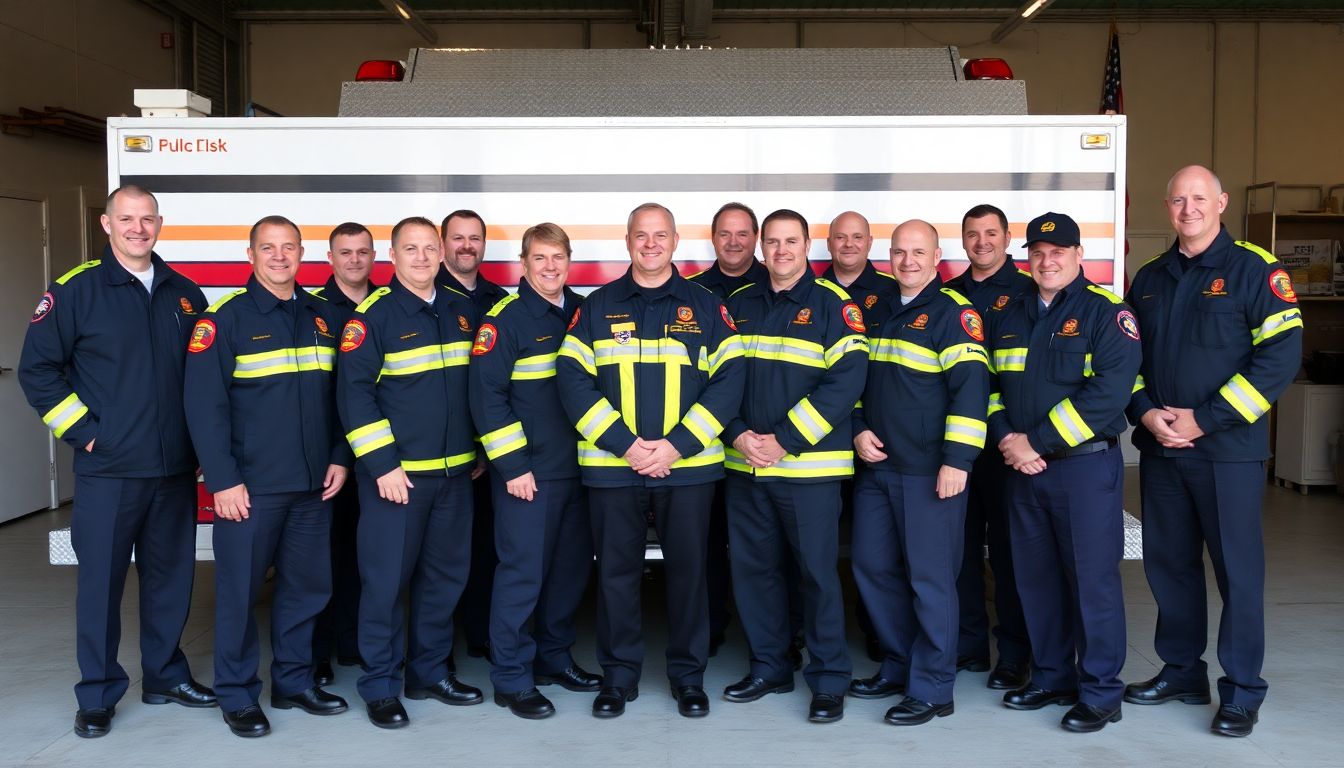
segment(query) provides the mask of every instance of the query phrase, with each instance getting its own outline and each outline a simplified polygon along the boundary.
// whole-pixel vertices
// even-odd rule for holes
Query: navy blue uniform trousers
[[[635,687],[641,677],[644,649],[640,596],[648,525],[652,518],[663,555],[668,631],[666,654],[667,673],[672,686],[703,685],[709,636],[706,566],[709,519],[714,483],[677,486],[588,487],[590,522],[598,573],[598,601],[596,631],[597,660],[603,669],[606,686]]]
[[[845,637],[845,613],[838,571],[840,498],[838,481],[816,483],[758,482],[743,474],[730,472],[725,485],[729,524],[731,564],[735,589],[744,598],[738,601],[740,619],[748,641],[751,674],[774,683],[792,679],[793,668],[787,654],[792,642],[786,573],[790,553],[798,565],[808,663],[802,672],[813,693],[844,696],[853,673]]]
[[[493,581],[497,564],[491,482],[488,472],[472,482],[473,494],[473,510],[472,542],[468,580],[453,616],[455,625],[461,630],[455,634],[471,646],[485,646],[490,638]],[[455,670],[455,663],[450,657],[449,670]]]
[[[1123,461],[1119,447],[1071,458],[1047,459],[1047,469],[1034,476],[1013,472],[1009,480],[1011,505],[1010,522],[1013,561],[1033,655],[1032,683],[1051,690],[1078,690],[1081,702],[1107,710],[1121,706],[1124,686],[1119,677],[1126,655],[1125,612],[1119,566],[1123,553]]]
[[[348,659],[358,657],[358,611],[360,584],[357,560],[357,544],[356,539],[359,516],[358,484],[353,473],[349,473],[342,489],[332,500],[331,534],[332,594],[327,606],[316,618],[313,645],[313,659],[326,661],[334,655]]]
[[[492,470],[494,529],[498,563],[494,576],[490,621],[490,638],[493,660],[491,679],[497,693],[519,693],[535,686],[533,673],[557,674],[574,665],[571,649],[576,637],[574,617],[587,585],[592,565],[592,539],[582,485],[578,478],[537,481],[537,490],[531,502],[508,494],[504,479]]]
[[[1203,552],[1206,543],[1223,604],[1219,625],[1217,654],[1225,675],[1217,681],[1221,702],[1258,710],[1266,695],[1268,684],[1260,676],[1265,652],[1264,593],[1265,564],[1261,512],[1265,481],[1263,462],[1220,462],[1191,458],[1143,455],[1140,463],[1145,571],[1159,610],[1154,647],[1164,662],[1161,678],[1179,684],[1203,684],[1208,668],[1202,658],[1208,638],[1206,588]]]
[[[260,647],[254,609],[265,584],[267,569],[274,564],[275,575],[271,622],[271,694],[290,697],[312,687],[312,643],[315,620],[331,596],[330,543],[330,503],[321,499],[321,491],[288,493],[250,494],[249,517],[238,522],[216,518],[213,528],[213,544],[216,563],[216,610],[214,668],[214,687],[221,708],[231,712],[257,703],[263,686],[258,676]]]
[[[990,659],[990,628],[985,596],[985,549],[988,544],[988,563],[994,579],[994,605],[997,622],[992,633],[996,640],[999,663],[1028,664],[1030,659],[1030,645],[1013,568],[1008,522],[1007,476],[1012,470],[1004,465],[1000,452],[993,449],[977,459],[969,478],[962,566],[957,580],[960,626],[957,652],[959,657]]]
[[[162,692],[191,679],[189,667],[178,644],[189,612],[195,565],[195,477],[188,473],[166,477],[135,479],[76,475],[70,538],[78,560],[76,611],[77,658],[81,679],[74,688],[79,708],[111,708],[121,699],[129,685],[128,675],[117,660],[121,633],[121,601],[131,557],[134,548],[140,591],[140,640],[144,690]]]
[[[446,678],[453,641],[452,615],[465,586],[469,568],[473,509],[471,479],[465,473],[454,476],[410,475],[409,504],[397,504],[381,498],[375,480],[363,474],[359,477],[361,514],[358,530],[359,565],[362,585],[359,613],[359,649],[366,666],[356,688],[366,703],[401,695],[403,686],[422,689]]]
[[[905,683],[907,696],[939,705],[952,701],[957,664],[958,602],[956,583],[961,564],[967,496],[965,492],[946,499],[938,499],[936,476],[903,474],[889,471],[862,470],[855,485],[853,539],[851,554],[855,579],[884,654],[880,676]]]

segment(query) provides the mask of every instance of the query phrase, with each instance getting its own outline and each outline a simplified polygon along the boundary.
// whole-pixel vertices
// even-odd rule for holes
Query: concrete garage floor
[[[391,765],[562,766],[608,763],[643,766],[839,765],[1002,766],[1038,765],[1344,766],[1344,744],[1338,737],[1339,678],[1344,667],[1344,596],[1344,502],[1328,492],[1308,496],[1269,487],[1266,507],[1269,651],[1264,674],[1271,687],[1261,722],[1250,739],[1217,738],[1207,731],[1215,706],[1125,707],[1123,721],[1093,735],[1068,734],[1057,727],[1064,708],[1015,713],[1000,706],[1000,695],[983,687],[985,674],[962,674],[958,680],[955,715],[911,730],[886,726],[880,717],[895,700],[847,700],[846,718],[835,725],[805,723],[808,696],[799,675],[799,690],[745,705],[724,703],[717,694],[746,670],[744,641],[736,625],[706,674],[714,711],[703,721],[679,718],[666,687],[662,662],[660,585],[648,591],[649,653],[640,697],[618,720],[597,721],[588,714],[592,695],[547,688],[560,713],[545,722],[525,722],[488,703],[453,709],[432,701],[405,703],[414,723],[406,730],[385,733],[367,723],[354,691],[354,670],[338,667],[334,690],[350,699],[353,711],[330,719],[268,710],[274,733],[264,739],[244,741],[229,734],[217,711],[140,704],[134,575],[128,587],[121,658],[133,681],[108,737],[86,741],[71,733],[76,675],[73,645],[74,568],[47,566],[47,530],[68,524],[69,509],[37,514],[0,528],[0,749],[0,765],[204,766],[261,764],[347,766]],[[1147,678],[1158,668],[1151,637],[1156,612],[1139,561],[1123,564],[1130,633],[1125,681]],[[201,564],[184,646],[199,680],[211,681],[213,565]],[[462,678],[488,690],[488,668],[479,659],[458,658]],[[585,608],[577,656],[594,670],[590,605]],[[857,630],[850,628],[857,675],[869,675],[875,666],[864,658]],[[1128,471],[1129,509],[1137,509],[1137,477]],[[1216,628],[1218,604],[1211,606],[1211,628]],[[1211,679],[1220,674],[1210,651]]]

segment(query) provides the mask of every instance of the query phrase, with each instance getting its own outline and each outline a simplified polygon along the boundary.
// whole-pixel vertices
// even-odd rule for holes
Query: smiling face
[[[442,245],[444,257],[443,261],[451,272],[460,279],[464,277],[473,280],[485,254],[486,236],[482,223],[475,218],[460,216],[448,220]]]
[[[1042,299],[1048,302],[1061,290],[1071,284],[1081,273],[1084,247],[1059,245],[1043,241],[1037,241],[1030,244],[1028,248],[1029,268]]]
[[[851,272],[861,268],[868,260],[872,242],[869,224],[865,218],[855,212],[846,212],[837,217],[832,223],[827,241],[827,248],[833,262],[839,271]]]
[[[652,286],[661,285],[671,273],[671,261],[679,240],[672,219],[663,211],[655,208],[637,211],[630,219],[625,240],[637,283]]]
[[[354,288],[363,288],[371,272],[375,253],[371,234],[360,233],[349,235],[338,235],[331,241],[331,250],[327,253],[337,281],[346,286]]]
[[[527,252],[522,258],[523,276],[535,291],[544,298],[553,303],[560,303],[570,267],[570,254],[563,244],[538,239],[534,239]]]
[[[891,270],[899,285],[901,296],[915,296],[931,282],[937,274],[937,264],[942,257],[936,230],[927,223],[916,219],[900,224],[893,232],[890,250]]]
[[[128,261],[134,264],[141,263],[148,259],[156,243],[162,220],[158,213],[157,205],[153,198],[147,195],[123,191],[116,195],[107,211],[99,220],[108,237],[113,253],[122,261]],[[138,271],[147,267],[137,266]]]
[[[432,226],[416,223],[408,223],[400,229],[390,251],[390,256],[398,280],[410,290],[425,297],[433,292],[433,283],[441,261],[442,245],[437,232]]]
[[[782,290],[794,284],[802,275],[804,270],[810,268],[808,258],[811,242],[801,223],[796,220],[788,218],[781,218],[767,222],[762,230],[761,244],[766,268],[770,273],[772,286],[777,290]]]
[[[997,215],[991,213],[987,216],[966,219],[962,229],[962,242],[964,251],[974,267],[984,273],[991,274],[999,269],[1007,259],[1007,249],[1011,240],[1011,233],[1002,223]]]
[[[757,235],[753,228],[752,220],[746,212],[739,210],[727,210],[719,216],[712,236],[716,257],[722,272],[727,275],[734,276],[743,274],[754,260]]]
[[[1182,251],[1190,255],[1199,255],[1216,238],[1220,230],[1220,218],[1227,205],[1228,197],[1214,175],[1207,169],[1200,166],[1190,166],[1180,170],[1169,182],[1166,203],[1169,219],[1180,240]]]
[[[255,276],[262,285],[279,298],[287,300],[293,295],[294,285],[304,250],[301,243],[300,233],[291,225],[280,223],[265,223],[257,227],[254,238],[247,252]]]

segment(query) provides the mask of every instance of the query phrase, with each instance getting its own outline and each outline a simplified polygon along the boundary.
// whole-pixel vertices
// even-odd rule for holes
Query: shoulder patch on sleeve
[[[985,342],[984,326],[982,318],[974,308],[966,307],[960,313],[960,320],[963,330],[973,339],[978,342]]]
[[[30,323],[36,323],[42,320],[51,310],[54,306],[54,295],[49,291],[44,293],[34,309]]]
[[[856,303],[850,302],[846,302],[841,309],[842,317],[846,325],[852,330],[858,333],[866,333],[866,327],[864,323],[862,312]]]
[[[384,296],[390,293],[391,289],[387,287],[382,287],[375,290],[362,302],[357,306],[356,311],[361,312],[365,312],[375,303]]]
[[[503,309],[519,297],[515,294],[507,294],[491,307],[491,309],[486,313],[486,317],[498,317]]]
[[[1248,241],[1234,241],[1236,245],[1246,249],[1256,254],[1266,263],[1272,265],[1277,264],[1278,260],[1274,255],[1257,245]]]
[[[1269,276],[1268,280],[1270,288],[1275,295],[1282,300],[1291,303],[1298,303],[1297,296],[1293,287],[1290,275],[1284,269],[1276,269]]]
[[[1088,284],[1088,290],[1107,299],[1111,304],[1121,304],[1123,299],[1110,291],[1094,284]]]
[[[210,318],[203,318],[198,321],[193,329],[188,346],[188,353],[200,353],[210,348],[213,344],[217,334],[216,324]]]
[[[360,347],[367,336],[367,328],[363,321],[357,318],[352,318],[347,322],[342,331],[339,348],[341,352],[350,352]]]
[[[212,313],[217,311],[228,302],[234,298],[246,292],[246,288],[240,288],[222,296],[208,307],[206,311]]]
[[[1118,313],[1116,317],[1117,324],[1122,332],[1134,341],[1140,341],[1140,336],[1139,329],[1137,321],[1133,313],[1126,309],[1122,309]]]
[[[939,291],[948,296],[960,306],[972,306],[971,302],[960,293],[954,289],[946,287],[942,287]]]
[[[83,263],[69,271],[55,281],[59,285],[64,285],[76,276],[101,264],[101,259],[95,259]]]
[[[471,351],[471,356],[482,356],[490,352],[493,348],[500,335],[495,325],[488,323],[483,323],[478,330]]]

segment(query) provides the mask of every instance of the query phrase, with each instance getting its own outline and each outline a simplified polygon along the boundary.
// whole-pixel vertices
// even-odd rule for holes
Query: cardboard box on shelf
[[[1281,240],[1276,243],[1275,254],[1290,274],[1295,290],[1301,295],[1335,295],[1336,241],[1327,239],[1316,240]]]

